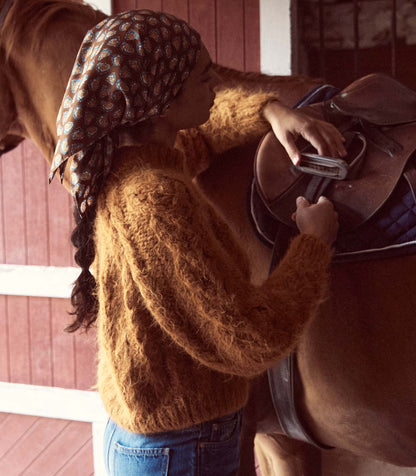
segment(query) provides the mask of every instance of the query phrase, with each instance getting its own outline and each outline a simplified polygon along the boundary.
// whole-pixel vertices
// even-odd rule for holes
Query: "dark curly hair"
[[[97,318],[98,308],[98,301],[96,293],[96,282],[94,277],[90,271],[90,267],[94,260],[95,256],[94,229],[94,225],[96,213],[96,207],[90,207],[82,219],[76,207],[74,207],[74,214],[76,225],[71,236],[71,241],[76,249],[75,256],[75,261],[81,268],[81,272],[74,284],[71,296],[71,303],[74,309],[70,314],[76,316],[75,320],[65,329],[68,332],[74,332],[81,328],[88,330],[93,324]]]

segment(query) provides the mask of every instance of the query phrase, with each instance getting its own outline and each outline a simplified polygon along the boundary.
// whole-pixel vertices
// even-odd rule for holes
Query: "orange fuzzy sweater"
[[[271,95],[231,89],[219,93],[209,122],[200,128],[182,133],[177,145],[186,152],[187,161],[181,151],[154,144],[121,148],[114,160],[113,169],[98,200],[95,237],[96,249],[95,271],[99,302],[98,332],[99,348],[98,387],[105,407],[112,419],[129,431],[145,433],[179,429],[235,411],[246,403],[250,378],[259,374],[291,351],[323,298],[328,284],[328,267],[331,257],[330,248],[313,236],[301,235],[294,239],[284,259],[263,285],[256,287],[250,284],[247,261],[229,228],[194,186],[189,173],[201,161],[208,161],[210,154],[250,141],[264,134],[269,127],[259,111]]]

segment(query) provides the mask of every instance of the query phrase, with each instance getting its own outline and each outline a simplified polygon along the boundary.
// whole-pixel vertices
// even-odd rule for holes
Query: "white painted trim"
[[[71,295],[72,287],[80,272],[80,268],[70,267],[36,266],[0,264],[0,294],[5,295],[35,296],[64,298],[69,298]]]
[[[112,15],[112,0],[84,0],[84,3],[88,4],[108,15]]]
[[[0,382],[0,412],[30,415],[48,418],[54,418],[77,421],[90,422],[105,422],[108,418],[98,393],[93,391],[85,391],[55,387],[39,386],[4,382]]]
[[[104,409],[102,402],[97,392],[61,388],[20,384],[4,382],[0,382],[0,412],[29,415],[47,418],[55,418],[73,421],[79,421],[92,423],[94,471],[95,476],[106,476],[103,454],[103,444],[104,432],[108,416]]]
[[[268,74],[281,75],[290,75],[292,70],[291,63],[292,54],[291,35],[291,0],[260,0],[260,56],[261,72]]]
[[[106,424],[106,422],[92,422],[93,444],[93,449],[94,471],[94,476],[106,476],[107,474],[105,468],[103,452],[104,442],[104,435]]]

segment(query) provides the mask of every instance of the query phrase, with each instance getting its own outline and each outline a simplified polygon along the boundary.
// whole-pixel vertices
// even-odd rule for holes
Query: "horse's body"
[[[299,347],[298,360],[303,390],[300,409],[310,432],[322,443],[399,465],[416,466],[416,283],[416,256],[334,265],[332,271],[332,284],[328,300],[323,304],[319,315],[307,330]],[[77,50],[86,31],[104,17],[83,5],[74,9],[56,11],[54,21],[43,26],[41,44],[28,56],[28,47],[39,32],[27,28],[19,32],[19,42],[8,46],[9,62],[5,62],[5,41],[0,39],[0,151],[13,148],[23,137],[32,138],[50,163],[56,139],[55,119]],[[248,253],[254,282],[259,283],[266,278],[271,252],[254,236],[246,210],[247,191],[251,178],[254,148],[247,147],[222,156],[198,177],[198,184],[235,230]],[[253,387],[253,394],[249,405],[248,422],[259,431],[269,432],[278,427],[270,403],[267,381],[263,375]],[[317,82],[311,80],[274,78],[267,87],[278,92],[285,103],[292,104]],[[19,11],[25,4],[30,9],[31,1],[20,2]],[[6,32],[10,32],[11,25],[6,23]]]
[[[416,256],[334,265],[332,269],[330,297],[322,306],[319,315],[306,332],[298,350],[298,363],[304,393],[301,404],[301,411],[310,431],[321,443],[404,466],[416,466],[416,323],[415,314]],[[199,183],[206,193],[224,214],[234,229],[238,230],[250,257],[255,280],[259,282],[266,278],[271,253],[250,231],[250,225],[245,207],[247,187],[250,181],[252,157],[250,153],[246,157],[237,155],[217,164],[200,177]],[[254,402],[266,397],[260,393],[268,391],[264,381],[253,394]],[[269,411],[264,422],[266,431],[270,429],[271,416]],[[263,404],[258,405],[261,413]]]

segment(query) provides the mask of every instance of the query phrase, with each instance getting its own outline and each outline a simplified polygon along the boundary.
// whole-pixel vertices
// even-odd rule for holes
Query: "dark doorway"
[[[296,0],[294,7],[294,25],[296,33],[294,63],[294,71],[316,77],[320,77],[339,87],[344,87],[355,79],[373,72],[385,72],[395,77],[416,90],[416,0]]]

